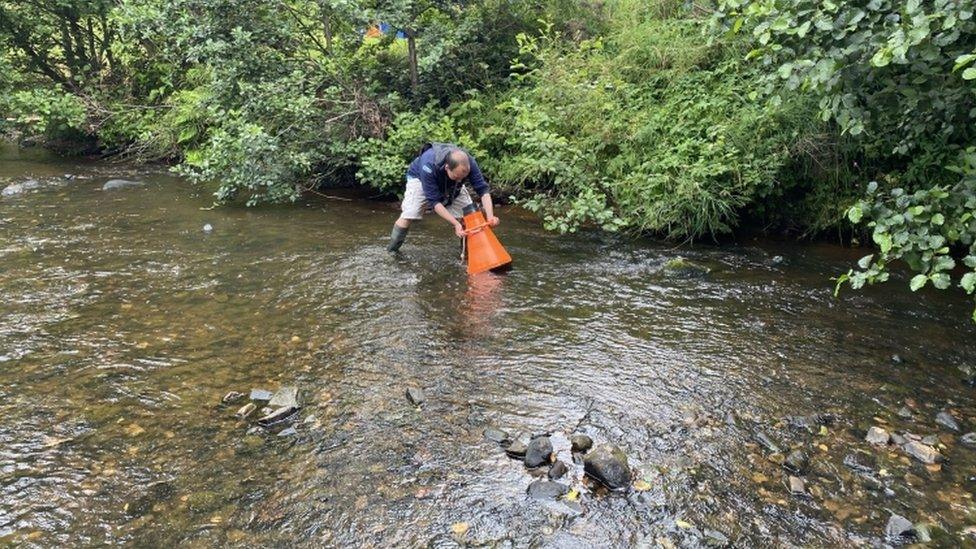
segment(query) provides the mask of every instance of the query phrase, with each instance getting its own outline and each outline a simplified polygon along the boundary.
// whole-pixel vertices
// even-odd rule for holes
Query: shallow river
[[[41,187],[0,199],[0,545],[279,546],[698,546],[702,544],[850,546],[882,544],[891,513],[905,517],[939,545],[971,544],[976,522],[976,452],[960,439],[976,427],[975,389],[964,382],[976,356],[969,304],[958,294],[909,292],[903,281],[834,299],[831,280],[865,252],[825,246],[759,242],[680,248],[598,234],[560,236],[544,232],[530,215],[505,208],[498,234],[516,260],[508,274],[466,277],[449,227],[430,219],[413,230],[399,258],[383,251],[396,204],[325,197],[286,207],[205,209],[209,195],[173,177],[117,165],[67,161],[7,148],[0,159],[0,188],[35,177]],[[482,435],[486,427],[506,430],[513,438],[548,431],[570,472],[561,481],[574,491],[561,499],[533,499],[525,491],[537,476]],[[635,483],[624,493],[609,493],[587,480],[569,454],[567,437],[576,432],[617,446],[627,454]],[[296,416],[268,430],[233,415],[249,398],[223,405],[226,392],[299,386],[304,404]],[[870,426],[925,437],[946,460],[928,467],[896,446],[869,445],[863,437]],[[804,495],[792,495],[781,455],[798,448],[806,454]],[[664,264],[680,255],[711,268],[708,274],[673,271]],[[102,192],[102,184],[113,176],[146,181],[145,186]],[[427,399],[417,408],[404,397],[407,387],[423,388]],[[960,425],[957,432],[934,422],[943,409]],[[763,446],[759,432],[782,452]]]

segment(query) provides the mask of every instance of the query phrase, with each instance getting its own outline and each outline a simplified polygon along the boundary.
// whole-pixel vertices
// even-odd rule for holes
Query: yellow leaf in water
[[[686,529],[691,529],[693,526],[689,523],[685,521],[679,519],[675,521],[675,523],[679,528]]]
[[[822,436],[827,436],[829,432],[826,426],[822,425],[820,427],[819,435]]]
[[[565,500],[572,501],[576,501],[580,498],[579,497],[580,494],[578,490],[574,488],[569,491],[564,497]]]
[[[638,491],[646,491],[651,489],[651,485],[647,481],[643,480],[637,480],[633,485],[634,489]]]
[[[145,432],[145,429],[136,423],[132,423],[125,428],[126,433],[130,436],[134,437],[139,435]]]
[[[454,534],[458,536],[464,536],[468,531],[470,527],[468,523],[464,522],[457,522],[452,525],[451,529]]]

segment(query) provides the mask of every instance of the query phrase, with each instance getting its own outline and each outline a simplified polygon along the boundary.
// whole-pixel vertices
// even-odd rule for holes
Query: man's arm
[[[499,222],[498,218],[494,216],[492,200],[489,187],[474,157],[469,154],[470,172],[469,179],[475,191],[480,197],[487,221],[492,226],[497,226]]]
[[[433,209],[435,213],[453,226],[457,236],[463,238],[464,236],[464,229],[460,222],[458,222],[442,203],[439,202],[435,204]]]

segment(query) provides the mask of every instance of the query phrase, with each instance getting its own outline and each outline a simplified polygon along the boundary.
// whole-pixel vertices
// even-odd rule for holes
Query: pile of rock
[[[256,411],[260,412],[256,420],[256,424],[264,428],[272,428],[283,424],[294,417],[300,409],[302,404],[298,388],[294,386],[284,386],[273,392],[264,389],[256,388],[251,390],[249,395],[235,391],[228,392],[222,399],[222,404],[227,405],[238,403],[247,396],[249,401],[238,408],[234,415],[239,419],[244,420],[254,417]]]
[[[931,435],[924,437],[908,432],[900,433],[889,433],[881,427],[871,426],[864,440],[873,445],[884,447],[892,444],[898,447],[908,455],[925,464],[935,464],[943,461],[943,455],[934,447],[939,441],[937,435]]]
[[[554,451],[551,434],[547,433],[538,434],[527,437],[510,437],[507,432],[494,428],[487,428],[483,433],[485,438],[498,444],[510,458],[522,461],[527,469],[538,475],[545,471],[546,479],[536,480],[529,485],[528,490],[530,497],[542,499],[551,499],[560,497],[570,492],[569,486],[559,482],[570,470],[570,465],[559,459]],[[576,433],[570,437],[570,450],[573,463],[582,463],[584,475],[613,491],[625,491],[630,487],[632,476],[626,454],[613,444],[602,444],[594,448],[592,439],[588,435]]]

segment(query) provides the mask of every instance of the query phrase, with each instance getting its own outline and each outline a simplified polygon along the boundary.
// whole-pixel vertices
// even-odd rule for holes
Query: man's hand
[[[459,238],[464,238],[465,236],[465,230],[461,224],[459,223],[453,223],[454,227],[455,233]]]
[[[491,227],[495,227],[499,225],[500,221],[498,217],[492,215],[488,217],[487,222]]]

